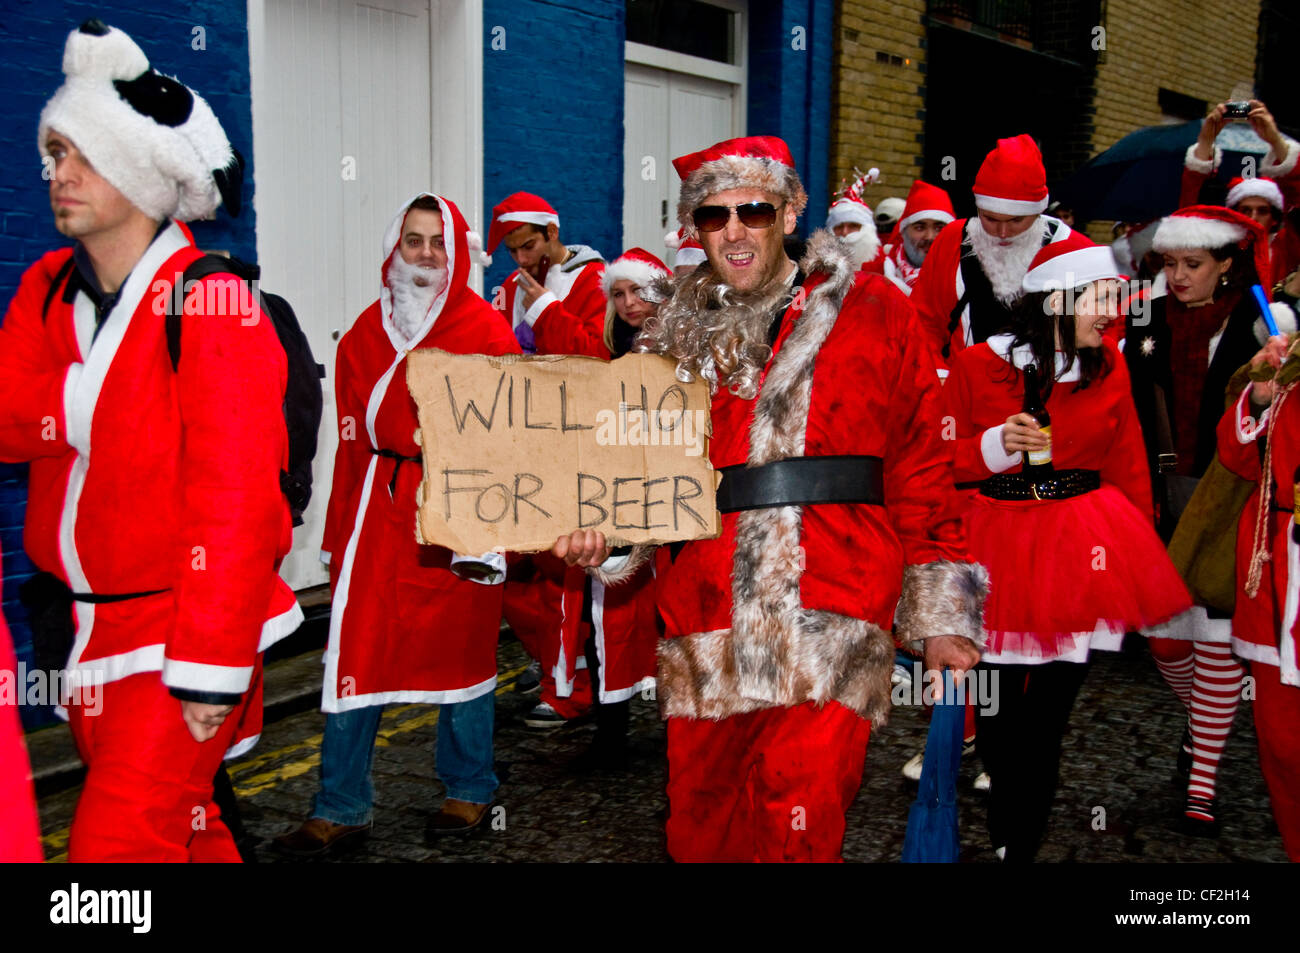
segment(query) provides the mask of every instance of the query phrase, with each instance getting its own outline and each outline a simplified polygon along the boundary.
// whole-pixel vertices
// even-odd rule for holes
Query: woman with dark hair
[[[1202,555],[1217,537],[1232,536],[1237,512],[1227,513],[1228,504],[1194,506],[1184,523],[1183,513],[1215,457],[1217,425],[1225,410],[1225,391],[1234,372],[1253,358],[1265,336],[1254,329],[1260,315],[1250,289],[1267,270],[1267,240],[1261,225],[1240,214],[1219,206],[1189,206],[1163,219],[1156,232],[1152,248],[1163,256],[1168,293],[1128,316],[1125,350],[1135,402],[1145,439],[1148,464],[1156,491],[1159,532],[1167,540],[1179,532],[1174,551],[1194,537],[1193,550]],[[1178,758],[1178,772],[1189,778],[1182,825],[1189,834],[1215,834],[1218,828],[1215,809],[1217,767],[1240,700],[1243,669],[1231,653],[1231,604],[1222,604],[1188,576],[1199,605],[1148,642],[1162,675],[1188,711],[1188,726]],[[1220,566],[1224,592],[1233,592],[1231,549]],[[1205,522],[1221,517],[1221,531],[1209,531]],[[1215,481],[1225,475],[1215,462]]]
[[[1077,233],[1038,252],[1022,283],[1026,293],[1014,314],[1011,331],[958,353],[942,395],[955,433],[957,486],[967,491],[966,522],[970,551],[990,570],[991,588],[985,611],[986,646],[981,663],[996,686],[998,705],[978,710],[977,749],[992,778],[988,822],[993,848],[1007,861],[1032,862],[1042,840],[1056,787],[1061,741],[1092,650],[1118,650],[1126,632],[1162,623],[1190,607],[1190,598],[1152,527],[1150,482],[1143,459],[1142,441],[1122,357],[1101,332],[1118,317],[1120,283],[1111,252]]]

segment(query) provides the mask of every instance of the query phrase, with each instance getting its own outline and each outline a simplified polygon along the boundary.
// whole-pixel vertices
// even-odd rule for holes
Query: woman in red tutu
[[[1061,740],[1092,649],[1118,650],[1126,632],[1162,623],[1191,607],[1190,597],[1153,528],[1151,489],[1144,448],[1123,357],[1101,331],[1118,317],[1119,278],[1110,252],[1077,233],[1040,250],[1024,280],[1025,294],[1010,331],[962,352],[955,360],[943,393],[956,443],[955,479],[968,496],[966,515],[969,550],[990,570],[991,588],[985,611],[987,642],[981,665],[990,670],[998,704],[978,711],[977,747],[992,778],[988,819],[993,848],[1007,861],[1031,862],[1042,840],[1056,787]],[[1037,378],[1038,405],[1050,416],[1050,432],[1039,427],[1044,421],[1026,413],[1026,382]]]

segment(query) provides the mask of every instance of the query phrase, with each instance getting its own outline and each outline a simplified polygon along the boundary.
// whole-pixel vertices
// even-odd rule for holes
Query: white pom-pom
[[[483,242],[481,236],[475,230],[470,230],[466,232],[467,244],[471,252],[475,254],[476,259],[481,266],[485,268],[489,267],[492,262],[492,256],[483,252]]]
[[[880,176],[880,170],[875,167],[871,167],[863,178],[864,185],[876,182]]]
[[[678,230],[673,230],[664,235],[664,243],[666,247],[673,250],[678,250],[681,246],[682,240]]]

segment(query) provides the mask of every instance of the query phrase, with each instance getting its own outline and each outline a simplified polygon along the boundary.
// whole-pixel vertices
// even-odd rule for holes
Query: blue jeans
[[[321,753],[321,787],[314,799],[310,816],[323,818],[336,824],[353,825],[369,824],[373,817],[372,767],[376,736],[383,706],[373,706],[327,715]],[[493,738],[495,693],[490,691],[470,701],[441,705],[437,730],[436,775],[445,783],[448,798],[483,804],[491,802],[498,785],[493,758]]]

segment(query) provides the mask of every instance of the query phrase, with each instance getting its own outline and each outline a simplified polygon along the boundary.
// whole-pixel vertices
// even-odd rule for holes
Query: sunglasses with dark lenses
[[[782,206],[775,206],[767,202],[751,202],[736,206],[714,205],[707,205],[699,207],[693,211],[693,221],[697,230],[703,232],[713,232],[725,228],[730,219],[731,211],[735,212],[741,224],[748,228],[758,229],[771,227],[775,223],[778,210]]]

